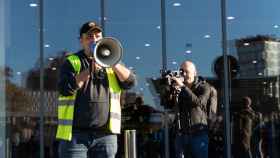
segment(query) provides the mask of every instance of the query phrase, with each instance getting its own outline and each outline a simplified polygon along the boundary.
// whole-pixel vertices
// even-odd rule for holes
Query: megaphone
[[[95,58],[96,63],[103,67],[111,67],[116,64],[119,63],[122,57],[123,53],[123,49],[121,44],[117,39],[110,37],[105,37],[103,38],[97,42],[93,52],[94,60]]]

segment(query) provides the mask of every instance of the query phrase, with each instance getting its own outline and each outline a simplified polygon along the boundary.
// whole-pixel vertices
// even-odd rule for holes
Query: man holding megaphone
[[[56,138],[60,140],[59,151],[60,158],[88,157],[101,158],[114,158],[117,151],[117,136],[120,132],[121,117],[120,96],[122,90],[131,88],[135,83],[135,76],[132,72],[119,62],[122,56],[122,46],[115,38],[103,38],[102,32],[102,28],[94,22],[86,22],[80,29],[80,42],[83,50],[67,56],[65,61],[61,68],[59,84],[58,85],[59,89],[58,120],[58,125]]]

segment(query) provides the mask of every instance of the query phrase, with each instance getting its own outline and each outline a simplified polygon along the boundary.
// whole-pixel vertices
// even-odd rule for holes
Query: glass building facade
[[[137,157],[174,157],[174,133],[171,123],[164,122],[165,117],[171,117],[168,112],[173,111],[162,104],[161,98],[153,81],[160,79],[163,70],[177,71],[183,61],[190,60],[195,63],[199,75],[203,77],[217,89],[218,95],[218,110],[214,129],[209,134],[209,157],[237,157],[238,131],[240,131],[238,124],[238,115],[240,111],[243,97],[248,96],[252,99],[252,108],[258,116],[252,126],[251,142],[250,146],[253,157],[260,155],[264,157],[276,158],[280,157],[280,103],[279,99],[280,39],[279,0],[264,1],[260,0],[236,0],[232,1],[220,0],[209,1],[197,0],[124,0],[120,1],[112,0],[85,0],[81,1],[65,0],[32,0],[28,1],[12,0],[0,0],[0,154],[0,158],[36,157],[57,158],[57,148],[58,142],[54,139],[57,125],[57,83],[60,67],[66,54],[76,52],[80,49],[79,30],[82,24],[88,21],[96,21],[103,27],[105,36],[117,38],[122,44],[124,52],[122,62],[137,75],[137,85],[132,89],[124,93],[122,100],[124,115],[137,103],[137,98],[143,98],[142,107],[148,109],[149,116],[143,115],[144,120],[137,126],[130,125],[123,119],[123,128],[136,128],[137,134]],[[124,144],[120,143],[117,157],[124,157]],[[227,67],[229,71],[223,72],[225,63],[229,63]],[[124,138],[120,134],[119,141]]]

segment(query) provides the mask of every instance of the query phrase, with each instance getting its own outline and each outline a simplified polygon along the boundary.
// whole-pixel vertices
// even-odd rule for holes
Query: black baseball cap
[[[81,38],[82,34],[87,33],[90,31],[94,30],[98,30],[102,32],[102,28],[95,22],[94,21],[91,21],[84,23],[80,29],[80,36]]]

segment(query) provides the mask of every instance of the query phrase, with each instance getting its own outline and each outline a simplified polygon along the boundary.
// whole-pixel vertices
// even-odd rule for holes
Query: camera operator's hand
[[[177,88],[181,88],[185,86],[183,82],[182,78],[174,77],[170,78],[174,81],[176,82],[174,83],[176,88],[179,87]]]

